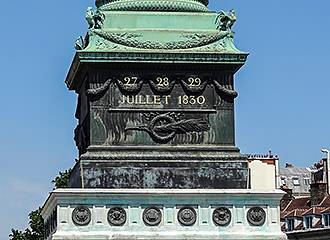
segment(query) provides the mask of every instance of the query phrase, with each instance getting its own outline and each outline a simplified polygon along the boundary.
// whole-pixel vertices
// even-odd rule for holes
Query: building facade
[[[281,187],[286,193],[281,202],[281,228],[287,235],[289,239],[307,239],[311,240],[324,239],[330,239],[330,198],[328,188],[328,181],[326,159],[324,159],[310,168],[296,168],[291,165],[287,166],[281,173],[285,173],[285,175],[281,175]],[[310,174],[309,183],[310,181],[308,188],[306,185],[308,181],[306,179],[308,174]],[[283,185],[283,178],[287,181]],[[309,189],[307,195],[306,193],[306,189]],[[302,179],[304,181],[300,184]]]

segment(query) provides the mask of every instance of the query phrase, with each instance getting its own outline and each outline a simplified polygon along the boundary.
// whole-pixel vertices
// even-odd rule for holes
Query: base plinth
[[[239,149],[232,147],[221,148],[193,147],[164,147],[160,148],[154,147],[146,148],[146,147],[134,149],[135,148],[122,147],[115,150],[108,147],[103,148],[97,147],[90,147],[88,152],[80,156],[80,160],[76,164],[70,177],[69,187],[74,188],[86,188],[93,189],[97,188],[116,189],[216,189],[248,189],[248,164],[247,157],[239,153]]]
[[[92,189],[59,189],[51,193],[42,210],[42,214],[46,222],[47,230],[47,239],[52,240],[77,239],[101,240],[110,239],[119,240],[124,239],[145,240],[143,239],[172,240],[195,239],[205,240],[224,239],[287,239],[285,234],[280,231],[280,218],[279,201],[283,194],[282,191],[272,191],[264,192],[248,190],[202,190],[152,189],[148,190],[128,189],[114,189],[110,190]]]

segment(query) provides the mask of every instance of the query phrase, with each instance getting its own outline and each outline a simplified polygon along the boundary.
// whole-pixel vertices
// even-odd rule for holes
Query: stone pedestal
[[[174,189],[164,190],[151,189],[147,190],[135,189],[108,190],[92,189],[60,189],[53,192],[48,199],[43,208],[42,214],[47,224],[47,239],[52,240],[76,239],[87,240],[104,240],[108,239],[119,240],[125,239],[144,240],[166,240],[201,239],[205,240],[226,239],[271,239],[275,240],[286,239],[286,235],[280,231],[280,218],[279,202],[284,192],[280,191],[259,192],[251,190],[178,190]]]
[[[75,188],[113,188],[111,189],[128,188],[143,189],[147,188],[160,189],[164,188],[185,189],[244,189],[248,188],[248,166],[247,157],[240,154],[238,148],[220,147],[194,146],[175,146],[169,147],[163,146],[159,147],[153,146],[148,147],[144,146],[130,147],[97,147],[91,146],[87,153],[82,155],[74,168],[70,178],[70,187]]]
[[[207,9],[208,0],[96,0],[96,10],[88,9],[86,15],[89,28],[87,35],[76,40],[77,51],[65,81],[69,90],[73,90],[79,95],[76,115],[79,124],[75,130],[75,139],[79,152],[79,158],[70,177],[69,189],[53,191],[41,211],[47,227],[46,239],[58,240],[167,240],[274,239],[287,239],[280,229],[279,201],[282,195],[281,191],[257,192],[247,188],[257,185],[251,179],[250,159],[241,154],[235,143],[235,100],[238,95],[234,85],[234,76],[247,60],[248,53],[238,50],[234,44],[234,33],[232,28],[237,19],[235,11],[214,13]],[[274,178],[266,182],[275,182]]]

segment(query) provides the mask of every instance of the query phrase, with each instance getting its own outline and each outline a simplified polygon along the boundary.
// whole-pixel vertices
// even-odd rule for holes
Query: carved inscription
[[[119,104],[126,105],[159,105],[163,106],[172,104],[169,102],[172,101],[177,101],[173,104],[177,106],[182,105],[203,105],[206,101],[206,100],[205,96],[193,96],[181,95],[176,98],[173,98],[169,95],[164,96],[156,95],[138,95],[132,96],[128,95],[125,95],[121,96]]]
[[[119,108],[130,109],[177,109],[214,109],[214,87],[207,84],[210,80],[204,79],[196,75],[171,77],[162,75],[156,75],[152,77],[142,77],[133,74],[125,76],[117,77],[116,84],[118,86],[113,89],[113,100],[110,106],[115,109]]]

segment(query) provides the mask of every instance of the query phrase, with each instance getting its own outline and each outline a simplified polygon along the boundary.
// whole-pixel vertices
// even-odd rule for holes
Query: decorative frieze
[[[257,192],[249,190],[177,190],[143,189],[139,190],[133,189],[110,189],[98,190],[62,189],[56,191],[50,196],[43,209],[42,216],[46,219],[56,219],[56,223],[52,225],[54,229],[50,231],[48,239],[58,240],[63,239],[77,239],[82,240],[95,235],[99,240],[114,239],[143,239],[147,237],[162,240],[166,240],[170,231],[172,240],[191,238],[200,232],[204,232],[203,239],[213,239],[217,240],[224,239],[240,239],[243,232],[245,239],[254,239],[257,232],[260,239],[269,239],[278,240],[286,239],[280,229],[279,209],[278,202],[282,195],[281,191]]]
[[[137,215],[141,215],[143,223],[147,226],[159,226],[163,221],[163,215],[161,209],[169,214],[169,213],[174,214],[173,207],[167,207],[161,206],[159,207],[151,206],[144,209],[143,211],[139,208],[142,214],[137,213]],[[193,206],[175,206],[174,208],[177,209],[177,223],[182,226],[192,226],[196,224],[198,218],[198,214]],[[210,215],[206,217],[208,219],[211,215],[214,225],[214,226],[223,227],[228,227],[232,222],[232,215],[231,210],[227,207],[218,207],[213,210]],[[93,217],[90,209],[85,206],[77,206],[72,212],[72,221],[77,226],[86,226],[90,224]],[[124,226],[127,222],[127,210],[121,207],[113,207],[108,210],[107,216],[108,222],[110,226]],[[247,211],[246,216],[247,222],[253,226],[260,226],[264,225],[267,218],[267,215],[264,209],[260,207],[252,207]],[[47,221],[46,226],[50,225],[50,230],[46,233],[50,234],[56,225],[54,222],[55,217],[53,213],[50,219],[52,221]],[[201,212],[206,209],[201,207],[197,207]],[[175,216],[167,216],[167,218],[171,219]],[[239,210],[235,214],[242,214]],[[237,221],[243,223],[242,219],[241,221]],[[132,210],[130,214],[133,214]]]

